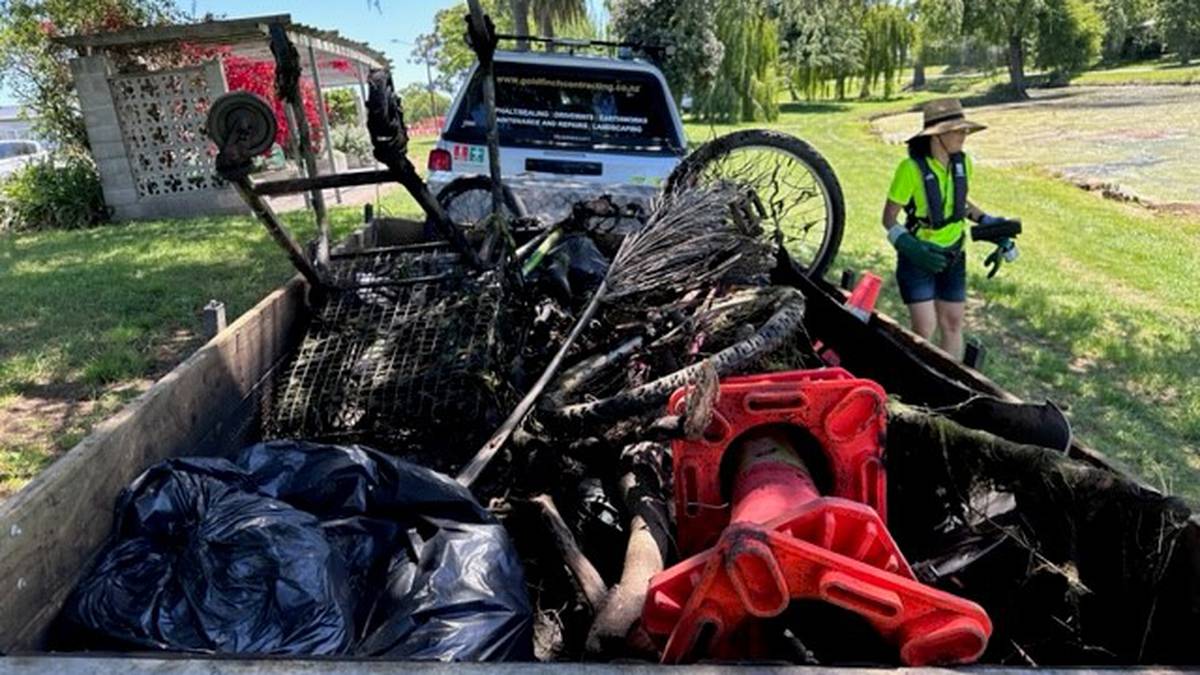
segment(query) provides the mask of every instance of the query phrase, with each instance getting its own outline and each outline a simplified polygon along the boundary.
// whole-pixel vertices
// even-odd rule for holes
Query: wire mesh
[[[314,311],[308,329],[292,361],[282,370],[264,426],[264,436],[362,442],[399,455],[420,455],[423,463],[441,468],[455,464],[460,458],[443,450],[451,443],[464,448],[465,457],[474,451],[473,440],[487,437],[499,416],[503,380],[498,369],[506,362],[501,328],[502,288],[494,275],[465,275],[456,255],[438,247],[394,247],[335,257],[329,272],[337,287]]]
[[[451,275],[460,276],[463,271],[460,255],[441,242],[435,244],[384,247],[334,255],[328,274],[331,285],[341,288],[359,288],[406,283],[432,276]]]

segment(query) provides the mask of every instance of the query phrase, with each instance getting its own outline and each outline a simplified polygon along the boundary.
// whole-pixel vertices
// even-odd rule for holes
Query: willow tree
[[[863,64],[861,97],[865,98],[870,95],[871,90],[882,80],[884,87],[884,97],[889,98],[893,95],[897,76],[907,60],[909,49],[913,41],[914,33],[913,25],[904,9],[888,4],[875,4],[868,7],[863,16]]]
[[[513,20],[515,35],[520,36],[529,36],[529,19],[533,18],[541,37],[555,37],[558,28],[563,24],[568,24],[588,18],[586,0],[510,0],[510,9]]]
[[[710,89],[698,98],[697,112],[704,119],[717,122],[768,121],[778,118],[777,64],[779,57],[779,39],[776,19],[768,13],[765,2],[740,2],[736,0],[719,0],[716,4],[717,37],[725,49],[716,78]]]
[[[782,0],[779,4],[781,43],[784,52],[781,60],[794,96],[797,91],[801,92],[810,100],[820,95],[831,81],[836,82],[836,98],[845,99],[845,80],[861,70],[863,47],[863,34],[854,2],[847,0]]]
[[[1100,57],[1105,30],[1104,20],[1098,9],[1088,0],[1047,0],[1040,17],[1037,33],[1037,46],[1036,65],[1041,69],[1051,71],[1051,82],[1057,85],[1066,85],[1072,77],[1085,70]]]
[[[1153,13],[1158,7],[1157,0],[1098,0],[1097,7],[1103,18],[1106,30],[1103,45],[1103,53],[1105,60],[1116,61],[1136,54],[1132,52],[1127,53],[1126,48],[1140,32],[1140,28],[1145,25],[1155,25]]]

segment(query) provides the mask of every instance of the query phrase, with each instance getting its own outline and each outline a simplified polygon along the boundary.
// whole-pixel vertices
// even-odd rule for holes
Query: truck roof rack
[[[586,50],[606,52],[620,58],[631,58],[631,54],[640,52],[652,58],[657,59],[674,51],[673,45],[657,45],[635,42],[555,37],[529,36],[522,36],[501,33],[495,36],[499,42],[527,42],[530,46],[540,45],[543,51],[550,51],[550,47],[561,48],[570,55]],[[621,52],[628,49],[627,55]]]

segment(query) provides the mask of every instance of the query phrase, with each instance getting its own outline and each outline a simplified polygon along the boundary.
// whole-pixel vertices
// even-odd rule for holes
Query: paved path
[[[341,189],[341,204],[337,199],[334,190],[325,190],[323,194],[327,208],[331,208],[339,206],[355,206],[377,202],[378,198],[397,190],[403,189],[400,185],[392,183],[377,186],[371,185]],[[305,196],[301,194],[285,195],[268,199],[275,212],[283,212],[299,210],[306,207]]]

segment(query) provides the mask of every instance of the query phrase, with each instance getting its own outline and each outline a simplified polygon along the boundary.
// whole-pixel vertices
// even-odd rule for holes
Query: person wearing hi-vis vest
[[[967,135],[986,129],[984,125],[966,119],[961,103],[953,98],[930,101],[923,109],[923,130],[908,140],[908,156],[897,167],[887,198],[882,221],[889,240],[897,251],[896,277],[903,301],[909,307],[912,330],[926,339],[931,339],[936,330],[940,330],[939,346],[955,358],[962,358],[964,313],[966,294],[966,256],[963,250],[967,218],[986,226],[1009,221],[986,214],[968,199],[968,188],[973,176],[973,160],[962,150]],[[1003,255],[1009,262],[1016,259],[1016,245],[1005,238],[992,256]],[[906,217],[903,223],[898,219],[903,210]]]

